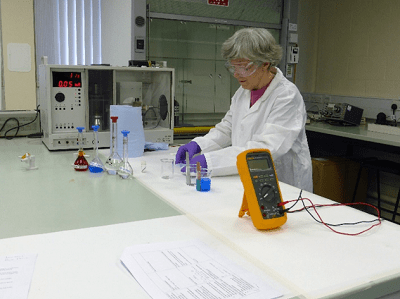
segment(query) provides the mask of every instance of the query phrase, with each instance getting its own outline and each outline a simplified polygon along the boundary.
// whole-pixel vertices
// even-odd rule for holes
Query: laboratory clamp
[[[41,124],[43,132],[43,142],[49,150],[78,149],[77,134],[77,127],[85,127],[82,144],[84,148],[92,148],[94,140],[92,126],[99,126],[98,135],[98,144],[99,148],[110,147],[110,129],[111,125],[110,105],[128,105],[141,107],[144,132],[146,142],[160,142],[173,144],[174,112],[174,69],[170,68],[115,67],[109,66],[74,66],[41,64],[39,68],[39,97]]]

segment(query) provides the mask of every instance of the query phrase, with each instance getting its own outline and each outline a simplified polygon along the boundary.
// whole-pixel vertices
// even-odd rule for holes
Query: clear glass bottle
[[[83,150],[83,133],[84,127],[77,127],[78,133],[78,144],[79,148],[78,152],[78,156],[75,161],[74,163],[74,167],[75,171],[87,171],[89,166],[89,164],[84,156],[85,154]]]
[[[123,134],[123,161],[118,171],[118,174],[121,178],[126,179],[133,175],[133,170],[128,160],[129,153],[128,152],[128,134],[131,132],[129,131],[124,130],[120,132]]]
[[[122,161],[122,159],[118,153],[117,148],[117,123],[118,117],[116,116],[111,116],[112,123],[111,132],[112,139],[110,151],[110,155],[106,161],[105,163],[105,167],[108,173],[112,175],[116,175],[118,170],[121,165]]]
[[[94,125],[93,127],[92,125],[94,136],[94,152],[95,156],[91,162],[89,164],[89,171],[93,173],[99,173],[103,171],[104,170],[104,166],[100,158],[99,159],[98,148],[98,131],[99,127],[98,125]]]

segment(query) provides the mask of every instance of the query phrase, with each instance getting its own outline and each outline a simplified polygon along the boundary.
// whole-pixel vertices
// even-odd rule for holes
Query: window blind
[[[37,65],[41,64],[41,58],[47,55],[49,64],[73,65],[81,65],[100,64],[102,60],[101,45],[101,0],[35,0],[35,27],[36,49],[36,57]]]

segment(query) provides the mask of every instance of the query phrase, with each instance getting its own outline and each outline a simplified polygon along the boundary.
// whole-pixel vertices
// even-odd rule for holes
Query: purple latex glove
[[[206,169],[208,165],[207,164],[206,159],[204,155],[199,155],[190,160],[190,165],[197,165],[197,162],[200,162],[200,165],[202,169]],[[186,172],[186,166],[181,168],[181,172]]]
[[[179,164],[181,163],[185,164],[186,162],[186,152],[190,153],[189,154],[189,159],[191,160],[193,156],[194,155],[201,152],[201,148],[200,147],[196,142],[192,141],[180,147],[179,148],[176,154],[175,164]]]

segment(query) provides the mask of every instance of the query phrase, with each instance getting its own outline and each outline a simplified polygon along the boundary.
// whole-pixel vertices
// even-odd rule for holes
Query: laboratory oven
[[[90,66],[39,65],[39,98],[41,122],[43,133],[43,142],[49,150],[77,149],[77,138],[78,134],[77,127],[84,127],[84,149],[93,147],[93,136],[92,125],[99,125],[99,147],[110,147],[110,105],[129,105],[141,107],[146,142],[156,142],[173,143],[174,109],[173,105],[174,95],[174,69],[170,68]]]

